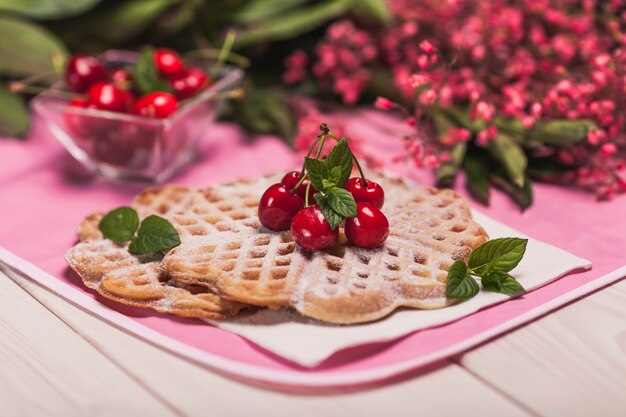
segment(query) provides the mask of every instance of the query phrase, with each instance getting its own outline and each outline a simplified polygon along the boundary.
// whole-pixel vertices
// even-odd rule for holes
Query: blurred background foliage
[[[277,133],[284,137],[291,137],[293,132],[293,118],[289,116],[288,106],[280,87],[280,77],[283,71],[283,60],[295,45],[303,46],[303,35],[314,33],[322,34],[329,22],[341,17],[355,16],[366,22],[382,24],[391,18],[383,0],[0,0],[0,134],[18,137],[23,136],[28,130],[28,114],[24,100],[29,98],[11,93],[6,86],[9,81],[27,79],[32,83],[45,86],[62,77],[65,59],[72,53],[96,54],[108,49],[137,49],[146,44],[170,47],[182,53],[204,48],[220,48],[227,30],[233,28],[237,34],[234,50],[250,59],[251,63],[245,85],[247,92],[246,98],[231,108],[228,114],[249,129],[264,133]]]

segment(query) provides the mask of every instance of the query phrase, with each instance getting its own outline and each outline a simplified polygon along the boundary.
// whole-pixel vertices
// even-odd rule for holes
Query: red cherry
[[[107,74],[103,65],[94,57],[82,55],[74,55],[67,64],[65,73],[67,86],[71,91],[79,93],[84,93],[95,83],[107,81]]]
[[[373,181],[367,179],[367,187],[364,186],[362,178],[358,177],[354,177],[349,179],[344,188],[352,194],[356,202],[364,202],[371,203],[379,209],[383,208],[384,200],[384,190],[380,185]]]
[[[175,77],[171,78],[171,84],[174,90],[176,96],[179,100],[183,100],[193,96],[200,92],[204,87],[209,85],[209,80],[205,72],[198,68],[191,68]]]
[[[269,187],[264,193],[259,201],[258,210],[258,214],[261,224],[271,230],[275,231],[288,230],[293,218],[303,207],[303,201],[297,196],[291,193],[289,189],[284,184],[276,183]]]
[[[286,185],[289,190],[293,189],[299,181],[301,177],[301,174],[298,170],[289,172],[282,178],[281,183]],[[296,191],[296,194],[304,200],[306,193],[306,189],[310,179],[306,178],[301,184]],[[312,203],[315,201],[313,196],[318,191],[311,185],[309,192],[309,202]]]
[[[131,87],[132,79],[132,75],[127,69],[123,68],[119,68],[112,71],[110,75],[111,80],[114,85],[119,88],[123,90],[127,90]]]
[[[361,202],[357,204],[357,218],[347,218],[345,224],[344,230],[347,238],[352,244],[358,247],[371,249],[380,246],[387,238],[389,231],[389,224],[385,215],[376,207],[372,203]]]
[[[338,237],[338,227],[333,230],[320,209],[318,205],[313,205],[299,211],[292,220],[290,229],[294,240],[299,246],[308,251],[322,250],[331,246],[335,243]]]
[[[133,109],[133,113],[142,116],[163,119],[168,117],[177,111],[177,99],[172,95],[165,92],[153,92],[139,98],[135,103]]]
[[[94,153],[95,157],[100,161],[108,164],[121,166],[126,165],[130,162],[134,154],[134,150],[132,144],[120,140],[101,138],[95,142]]]
[[[70,108],[63,115],[67,131],[73,136],[79,139],[87,138],[91,132],[86,119],[83,115],[75,114]],[[68,105],[69,107],[84,108],[89,108],[89,103],[85,98],[79,97],[71,100]]]
[[[154,62],[156,67],[160,74],[166,77],[171,77],[176,76],[180,74],[184,71],[184,67],[180,57],[176,52],[170,49],[164,48],[160,48],[155,50],[154,57]]]
[[[98,109],[115,112],[127,112],[129,109],[129,93],[118,88],[111,83],[98,83],[89,88],[88,94],[88,103]]]

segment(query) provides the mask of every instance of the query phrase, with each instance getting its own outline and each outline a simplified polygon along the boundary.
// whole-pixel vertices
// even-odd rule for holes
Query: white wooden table
[[[435,368],[398,383],[371,390],[331,395],[296,395],[273,392],[235,382],[143,342],[93,317],[27,280],[13,281],[0,272],[0,416],[90,416],[343,416],[567,416],[626,416],[626,279]]]

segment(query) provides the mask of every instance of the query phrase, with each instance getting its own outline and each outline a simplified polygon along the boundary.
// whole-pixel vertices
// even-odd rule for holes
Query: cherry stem
[[[317,152],[315,158],[315,159],[319,159],[321,155],[325,141],[327,137],[327,134],[322,134],[319,139],[318,142],[319,142]],[[310,180],[307,184],[305,195],[305,207],[308,207],[309,203],[309,193],[311,185],[311,181]]]
[[[20,81],[9,82],[8,87],[9,91],[13,93],[39,94],[47,90],[47,87],[42,87],[26,84]],[[70,100],[79,97],[85,97],[82,95],[60,90],[56,90],[58,91],[54,91],[54,94],[66,99]]]
[[[303,163],[300,173],[300,178],[296,185],[291,189],[291,193],[294,194],[299,187],[301,186],[305,179],[309,177],[308,174],[305,174],[305,163]],[[323,135],[318,135],[312,144],[307,154],[306,153],[306,157],[309,157],[321,139]]]
[[[352,156],[353,160],[356,165],[362,180],[365,188],[367,189],[368,188],[368,184],[363,171],[358,160],[354,154],[352,154]],[[341,139],[334,134],[330,132],[327,134],[333,139],[338,142]]]
[[[310,180],[307,184],[306,188],[305,197],[305,207],[308,207],[309,205],[309,193],[311,185],[311,184]]]

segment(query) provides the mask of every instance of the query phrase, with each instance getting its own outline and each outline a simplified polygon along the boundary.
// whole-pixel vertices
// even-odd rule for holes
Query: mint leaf
[[[340,174],[335,186],[342,187],[345,185],[351,174],[353,165],[353,155],[349,147],[346,139],[342,138],[333,148],[325,160],[325,163],[328,168],[332,170],[336,167],[340,167],[339,174]]]
[[[334,211],[330,206],[328,202],[328,197],[320,193],[315,193],[314,197],[320,208],[324,216],[330,225],[333,230],[337,228],[339,224],[343,221],[343,217]]]
[[[327,191],[328,203],[333,210],[337,213],[344,217],[356,217],[357,213],[356,209],[357,207],[356,202],[354,198],[350,192],[342,188],[335,187]]]
[[[159,74],[154,62],[154,55],[155,51],[153,47],[148,46],[143,48],[133,70],[133,78],[141,94],[144,95],[152,92],[161,91],[172,92],[171,85],[159,76]]]
[[[474,297],[479,291],[479,286],[473,277],[468,274],[464,260],[458,260],[453,263],[448,272],[446,287],[446,297],[455,299],[466,300]]]
[[[519,238],[499,238],[487,242],[473,251],[468,260],[468,265],[472,272],[484,277],[491,271],[509,272],[519,264],[525,252],[528,240]]]
[[[177,232],[169,221],[161,217],[154,215],[150,215],[142,221],[138,231],[137,236],[131,243],[129,247],[129,251],[134,254],[145,254],[160,251],[167,250],[180,245],[181,242]]]
[[[99,229],[105,238],[118,242],[128,241],[132,239],[139,226],[139,218],[137,213],[132,207],[119,207],[106,214],[101,220],[98,226]]]
[[[305,167],[310,179],[311,184],[318,190],[323,190],[324,188],[323,179],[328,179],[328,170],[324,162],[313,158],[305,157]]]
[[[323,178],[322,181],[323,186],[323,190],[329,189],[337,186],[340,179],[341,172],[341,168],[337,166],[331,169],[328,174],[328,178]]]
[[[496,271],[490,273],[481,279],[482,286],[486,290],[509,295],[517,295],[525,292],[525,290],[517,280],[506,272]]]

